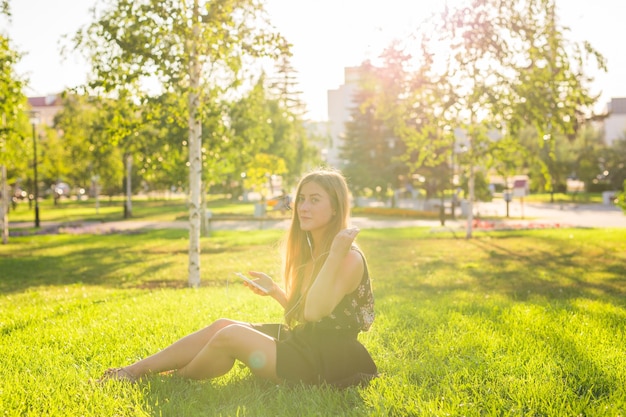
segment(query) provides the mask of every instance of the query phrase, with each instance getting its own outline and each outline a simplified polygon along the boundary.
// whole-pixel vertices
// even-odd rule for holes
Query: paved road
[[[626,228],[626,215],[618,207],[595,204],[591,205],[523,203],[516,201],[509,205],[509,218],[505,218],[506,214],[506,204],[502,201],[487,203],[477,203],[473,209],[478,218],[500,217],[500,220],[479,222],[475,227],[496,228],[527,227],[531,228],[544,227],[559,227]],[[57,229],[64,233],[111,233],[136,230],[173,228],[186,229],[188,225],[187,221],[164,222],[132,220],[101,223],[88,223],[77,225],[64,225],[48,222],[42,222],[42,233],[49,229]],[[256,219],[247,221],[224,220],[212,221],[210,230],[236,230],[287,229],[290,220],[262,220]],[[374,219],[366,217],[353,217],[353,224],[361,229],[422,226],[436,228],[441,228],[440,222],[436,220],[384,219]],[[466,226],[466,219],[460,218],[456,220],[446,220],[445,227],[464,230]],[[30,227],[33,223],[11,223],[11,228]]]
[[[575,204],[523,203],[518,200],[509,204],[509,221],[523,220],[528,223],[532,222],[539,223],[557,223],[565,226],[603,228],[610,227],[626,228],[626,216],[621,209],[614,205],[586,204]],[[476,211],[483,216],[506,216],[506,205],[502,200],[491,203],[477,203]]]

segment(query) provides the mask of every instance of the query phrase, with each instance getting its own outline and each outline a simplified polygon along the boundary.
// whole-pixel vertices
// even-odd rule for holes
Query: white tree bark
[[[8,215],[8,211],[10,200],[9,191],[7,181],[7,175],[6,166],[2,165],[1,169],[2,185],[2,199],[0,207],[1,212],[2,240],[2,244],[8,244],[9,230]]]
[[[189,286],[196,288],[200,285],[200,244],[202,207],[201,202],[202,165],[201,152],[201,123],[199,115],[199,93],[201,69],[198,57],[197,48],[199,33],[198,19],[199,13],[198,0],[194,0],[193,9],[192,36],[190,48],[190,66],[189,70],[190,80],[190,88],[188,100],[189,110],[189,184],[190,190],[189,213],[189,253],[188,280]]]
[[[207,211],[208,213],[207,207],[206,194],[207,192],[206,185],[203,181],[201,188],[201,236],[205,237],[209,236],[209,220],[207,217]]]
[[[475,173],[474,164],[472,160],[469,168],[468,191],[469,196],[468,201],[468,210],[467,223],[466,238],[468,239],[472,238],[473,222],[473,204],[475,193]]]

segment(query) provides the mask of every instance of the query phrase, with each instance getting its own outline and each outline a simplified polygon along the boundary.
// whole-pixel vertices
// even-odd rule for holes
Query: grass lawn
[[[251,294],[231,272],[261,269],[276,277],[280,275],[277,242],[283,233],[272,230],[246,232],[218,231],[202,241],[202,288],[187,289],[187,232],[166,230],[129,234],[91,235],[40,235],[12,237],[9,245],[0,246],[0,409],[3,416],[510,416],[624,416],[626,412],[626,241],[623,229],[567,229],[477,233],[472,240],[456,239],[448,233],[432,233],[426,228],[362,230],[358,241],[369,258],[375,295],[377,318],[370,332],[360,335],[383,374],[366,387],[339,391],[329,388],[276,385],[254,379],[246,368],[237,366],[226,376],[211,381],[195,382],[159,375],[135,385],[122,383],[92,384],[107,367],[123,365],[161,349],[177,339],[221,317],[252,321],[280,321],[282,311],[273,300]]]
[[[44,199],[39,202],[41,222],[99,222],[123,220],[124,212],[124,200],[121,196],[111,198],[102,198],[97,209],[95,201],[91,199],[84,201],[63,199],[55,206],[52,199]],[[189,210],[184,199],[180,198],[143,198],[135,196],[132,202],[132,219],[137,220],[163,221],[188,220],[189,216]],[[219,217],[234,218],[253,217],[255,208],[254,203],[233,201],[219,195],[210,197],[207,203],[207,209],[211,210],[214,216]],[[14,210],[10,211],[8,219],[12,222],[34,222],[34,209],[26,202],[20,202]],[[266,214],[271,217],[277,217],[281,215],[280,211],[268,210]]]

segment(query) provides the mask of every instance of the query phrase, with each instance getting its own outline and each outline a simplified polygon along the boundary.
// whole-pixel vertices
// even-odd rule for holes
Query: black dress
[[[357,289],[344,297],[334,310],[332,314],[315,323],[303,323],[291,328],[281,324],[254,324],[254,328],[276,339],[277,355],[276,373],[279,377],[289,381],[318,385],[324,383],[342,388],[367,382],[377,375],[377,367],[366,349],[357,339],[358,334],[369,329],[374,319],[374,303],[367,264],[363,258],[365,268],[363,276]]]

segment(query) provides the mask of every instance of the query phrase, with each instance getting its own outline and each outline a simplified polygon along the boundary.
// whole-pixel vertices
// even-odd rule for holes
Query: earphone
[[[314,264],[312,273],[315,274],[315,263],[323,256],[329,253],[329,250],[321,254],[316,259],[313,254],[313,250],[311,238],[308,231],[305,232],[306,240],[310,250],[311,259]],[[298,299],[290,309],[284,313],[285,317],[291,314],[301,303],[303,298],[303,294],[301,292]],[[305,264],[303,264],[298,268],[304,268]],[[280,337],[280,327],[279,329],[278,337]]]

